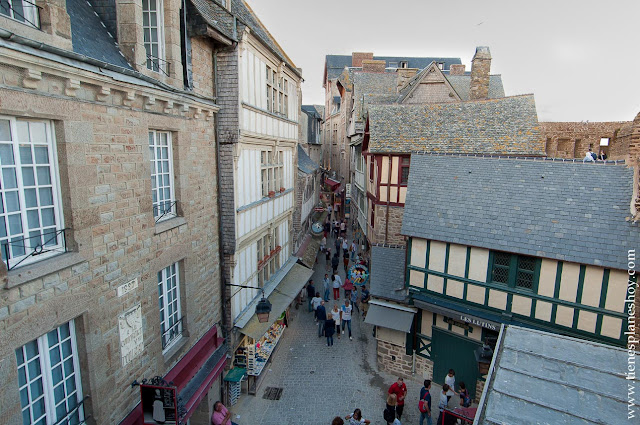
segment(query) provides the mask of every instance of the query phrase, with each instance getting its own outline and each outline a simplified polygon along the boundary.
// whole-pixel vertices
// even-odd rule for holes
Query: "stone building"
[[[583,159],[586,153],[590,149],[598,155],[605,153],[608,159],[616,160],[625,158],[629,153],[629,145],[625,141],[625,136],[631,130],[632,122],[540,122],[540,130],[544,138],[546,155],[551,158]]]
[[[473,353],[484,343],[494,345],[501,324],[512,324],[617,346],[626,346],[628,332],[634,333],[626,302],[637,284],[628,274],[629,261],[640,241],[640,231],[629,207],[634,191],[634,171],[621,162],[585,164],[580,161],[554,161],[541,158],[522,159],[414,154],[401,234],[408,236],[405,286],[409,291],[410,302],[417,310],[411,331],[403,334],[393,329],[386,331],[397,351],[404,341],[405,353],[396,357],[396,367],[406,370],[416,358],[417,372],[442,384],[449,367],[456,370],[456,382],[464,381],[472,393],[480,394],[484,377],[478,373],[478,360]],[[391,350],[379,344],[379,358]]]
[[[322,164],[322,141],[323,137],[322,124],[324,109],[323,105],[302,105],[302,112],[300,115],[299,143],[302,145],[312,161],[318,165]]]
[[[37,10],[31,2],[17,0],[0,10],[0,153],[2,200],[0,247],[2,252],[0,302],[0,409],[4,423],[95,424],[142,423],[141,390],[131,384],[158,376],[173,382],[182,401],[180,418],[193,424],[208,424],[213,401],[220,397],[221,374],[227,351],[220,328],[221,306],[216,126],[216,105],[211,69],[215,41],[186,32],[182,25],[186,12],[178,1],[136,3],[68,0],[38,2]]]
[[[320,188],[322,184],[321,179],[321,170],[319,165],[315,163],[300,145],[298,145],[298,163],[296,179],[296,203],[293,220],[294,237],[295,243],[294,251],[298,251],[304,237],[311,230],[312,220],[314,213],[314,209],[319,203]]]

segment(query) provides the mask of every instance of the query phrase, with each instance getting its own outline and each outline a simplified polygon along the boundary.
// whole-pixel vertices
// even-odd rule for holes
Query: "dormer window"
[[[399,68],[408,68],[408,62],[406,61],[400,61],[399,64]]]
[[[444,64],[443,62],[439,62],[438,61],[437,66],[440,70],[444,70]]]
[[[146,54],[146,67],[150,70],[157,72],[161,72],[168,76],[169,73],[168,64],[165,60],[164,37],[164,29],[162,7],[162,0],[142,0],[143,23],[144,43]]]
[[[4,15],[8,17],[36,28],[40,28],[39,8],[36,4],[35,0],[30,1],[26,0],[2,0],[0,3],[0,14]]]

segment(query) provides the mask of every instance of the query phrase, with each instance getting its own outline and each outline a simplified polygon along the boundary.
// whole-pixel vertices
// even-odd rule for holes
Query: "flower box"
[[[280,190],[281,194],[282,193],[286,190],[284,187],[281,187]]]
[[[268,197],[273,198],[275,195],[275,191],[269,191],[268,193]]]

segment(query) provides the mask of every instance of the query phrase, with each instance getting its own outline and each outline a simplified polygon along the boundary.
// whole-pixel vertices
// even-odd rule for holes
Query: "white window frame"
[[[58,160],[52,121],[46,120],[24,119],[0,115],[0,121],[9,121],[9,140],[0,140],[0,254],[9,268],[31,264],[65,252],[64,234],[56,234],[65,228],[61,205]],[[26,246],[33,237],[29,232],[40,232],[42,246]],[[6,203],[10,193],[17,193],[18,210],[7,211],[13,202]],[[36,148],[41,149],[46,146],[48,164],[38,161]],[[33,141],[35,126],[43,126],[44,130],[40,135],[44,135],[45,141]],[[27,206],[26,194],[28,190],[37,196],[35,203]],[[20,148],[30,147],[31,164],[23,157]],[[51,204],[42,206],[43,195],[47,196],[46,188],[51,190]],[[39,184],[41,177],[39,173],[48,169],[48,184]],[[11,227],[19,225],[15,218],[12,226],[10,218],[19,214],[20,231],[12,231]],[[10,262],[6,257],[5,248],[7,241],[13,241],[8,243],[10,251]],[[32,185],[28,178],[28,174],[24,174],[27,169],[31,169],[33,176]],[[15,189],[6,180],[5,175],[9,176],[9,180],[15,180]],[[14,178],[10,177],[10,169],[14,169]],[[6,146],[11,146],[12,153],[7,151]],[[25,137],[25,124],[28,135],[28,141]],[[52,209],[47,215],[48,219],[42,214]],[[40,252],[36,255],[31,255],[35,252]],[[11,161],[7,158],[12,155]],[[55,237],[55,243],[51,242]]]
[[[167,66],[165,59],[165,48],[163,0],[142,0],[143,28],[143,42],[146,58],[146,65],[147,69],[156,72],[168,73]],[[146,31],[149,30],[149,39],[154,28],[157,34],[157,41],[147,40],[145,36]],[[150,23],[153,12],[156,16],[156,25],[154,26]],[[154,44],[157,44],[158,54],[157,56],[152,55]],[[155,2],[156,10],[151,10],[151,2]],[[147,22],[145,24],[145,18],[147,18]],[[157,59],[154,63],[153,58]]]
[[[149,130],[149,141],[151,172],[152,204],[154,218],[158,222],[172,218],[177,216],[175,193],[175,187],[172,140],[172,136],[171,132],[158,130]],[[166,148],[162,143],[162,136],[166,136],[168,157],[158,160],[158,150]],[[168,176],[169,199],[164,196],[164,190],[167,186],[162,178],[162,190],[158,184],[160,179],[157,177]],[[164,171],[162,164],[165,159],[168,163],[168,172]]]
[[[180,289],[180,264],[176,262],[164,268],[158,272],[158,291],[159,301],[163,304],[159,311],[160,317],[161,342],[163,349],[163,354],[170,350],[182,337],[183,328],[182,319]],[[169,335],[165,342],[165,334]],[[169,330],[175,328],[175,333]]]
[[[28,425],[44,419],[46,424],[55,424],[84,423],[84,411],[81,405],[77,410],[78,422],[65,422],[65,417],[68,417],[69,410],[74,410],[73,406],[64,406],[66,415],[62,416],[56,416],[55,388],[62,386],[64,393],[63,401],[74,400],[76,406],[83,401],[81,378],[74,321],[72,320],[15,350],[18,373],[18,389],[21,400],[21,410],[23,414],[23,424]],[[34,418],[34,409],[42,398],[44,403],[44,415]],[[56,347],[60,347],[58,352],[61,359],[56,365],[51,364],[51,353]],[[43,394],[32,400],[34,387],[40,379],[42,386]],[[63,379],[54,385],[53,381],[54,371],[59,365]],[[38,355],[29,358],[27,346],[35,344],[38,350]],[[67,324],[69,328],[69,335],[60,342],[60,331]],[[63,343],[69,341],[70,354],[63,359],[64,353]],[[70,390],[68,386],[68,379],[74,374],[73,384],[75,384],[75,389]],[[49,342],[49,334],[56,332],[57,342],[53,343]],[[73,365],[73,373],[67,373],[67,365]],[[25,417],[25,412],[28,416],[28,422]],[[27,405],[23,396],[26,396]],[[37,373],[36,366],[40,369]],[[25,376],[21,380],[20,376]],[[66,393],[70,391],[70,396]]]
[[[277,193],[283,185],[284,166],[283,161],[283,151],[279,150],[275,151],[269,151],[263,150],[261,153],[261,178],[262,196],[267,197],[270,191]]]
[[[40,29],[38,8],[35,0],[14,0],[17,2],[21,3],[22,13],[15,11],[12,4],[14,1],[10,0],[2,0],[0,7],[0,15],[7,17],[11,19],[34,27]]]

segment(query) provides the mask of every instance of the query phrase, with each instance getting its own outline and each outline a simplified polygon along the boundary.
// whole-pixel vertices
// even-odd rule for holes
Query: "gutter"
[[[178,89],[134,70],[125,68],[71,51],[59,48],[24,37],[0,28],[0,37],[1,39],[46,52],[101,68],[139,79],[151,84],[157,87],[170,92],[188,96],[204,101],[209,101],[209,99],[199,96],[193,93]]]

